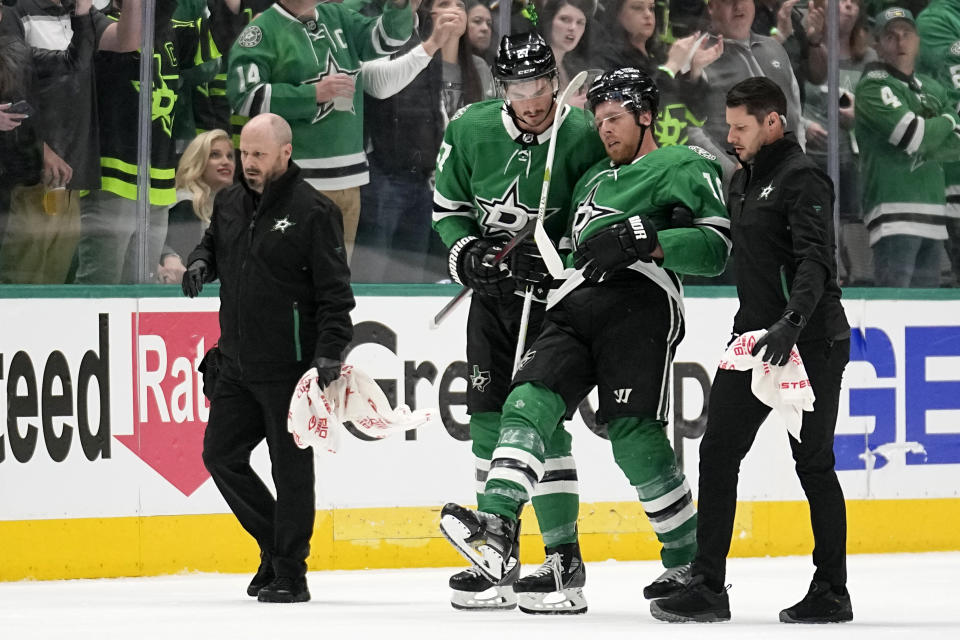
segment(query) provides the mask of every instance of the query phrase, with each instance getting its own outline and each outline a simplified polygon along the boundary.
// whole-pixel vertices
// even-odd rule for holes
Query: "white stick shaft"
[[[525,349],[526,336],[528,328],[532,301],[533,290],[533,286],[528,286],[526,289],[518,334],[518,339],[516,348],[512,375],[515,375],[519,368],[520,362]]]
[[[563,271],[563,264],[558,252],[546,232],[543,225],[551,180],[551,175],[560,128],[565,116],[563,110],[571,96],[580,89],[587,77],[587,71],[581,71],[570,82],[557,99],[555,120],[552,134],[549,142],[542,189],[538,207],[537,224],[534,234],[536,244],[552,277],[556,278],[560,277]]]

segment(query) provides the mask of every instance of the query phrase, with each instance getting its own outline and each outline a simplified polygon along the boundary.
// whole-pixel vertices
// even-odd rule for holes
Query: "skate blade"
[[[453,591],[451,598],[451,606],[456,610],[485,611],[514,610],[517,606],[517,598],[511,587],[499,587],[495,586],[481,592]]]
[[[444,514],[441,518],[440,527],[441,531],[447,539],[467,561],[476,566],[487,579],[497,585],[503,579],[503,559],[500,554],[487,545],[484,540],[479,540],[468,542],[467,538],[474,534],[456,517]]]
[[[656,600],[650,602],[650,610],[651,616],[658,620],[673,623],[686,623],[690,622],[701,623],[705,623],[726,622],[730,620],[730,615],[729,611],[723,612],[709,612],[687,616],[680,615],[660,609]]]
[[[587,603],[581,588],[569,588],[564,590],[547,593],[521,592],[517,593],[519,609],[524,613],[536,615],[574,615],[587,613]]]

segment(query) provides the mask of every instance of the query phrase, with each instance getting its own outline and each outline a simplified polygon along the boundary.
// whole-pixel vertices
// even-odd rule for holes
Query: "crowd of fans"
[[[234,143],[245,119],[261,111],[289,109],[306,86],[308,107],[317,113],[294,131],[294,157],[309,180],[343,209],[354,282],[430,283],[446,280],[446,252],[430,227],[434,165],[447,123],[465,105],[496,97],[491,68],[506,10],[512,32],[539,30],[554,51],[561,87],[582,70],[592,75],[625,65],[641,68],[654,77],[662,93],[655,133],[659,145],[697,144],[719,157],[727,181],[737,166],[728,149],[723,100],[729,88],[746,77],[765,75],[782,87],[788,99],[787,125],[814,160],[827,169],[830,110],[839,112],[838,248],[843,286],[941,287],[960,284],[960,0],[839,0],[839,105],[827,101],[827,0],[537,0],[527,4],[497,0],[409,0],[414,13],[413,35],[401,46],[390,39],[393,3],[376,0],[347,0],[317,21],[337,20],[337,29],[312,24],[317,37],[354,38],[369,32],[393,48],[359,47],[350,58],[330,59],[325,76],[297,79],[289,61],[263,59],[258,40],[269,29],[271,0],[156,0],[153,59],[151,154],[147,247],[151,282],[179,283],[185,257],[208,225],[216,192],[236,179]],[[0,10],[0,284],[137,283],[138,190],[137,186],[142,0],[5,0]],[[308,0],[278,2],[279,16],[295,15]],[[290,95],[271,88],[270,82],[291,84]],[[369,30],[379,15],[385,28]],[[266,64],[273,78],[260,78]]]

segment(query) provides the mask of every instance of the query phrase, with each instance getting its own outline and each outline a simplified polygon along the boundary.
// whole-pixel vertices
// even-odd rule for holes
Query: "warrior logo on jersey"
[[[324,78],[329,75],[341,73],[349,76],[355,80],[360,71],[359,69],[346,69],[339,66],[332,54],[332,50],[328,50],[327,55],[325,68],[314,78],[307,81],[308,84],[314,84],[320,81]],[[330,100],[318,105],[318,109],[311,123],[316,123],[328,116],[334,110],[334,101]],[[350,112],[355,113],[353,105],[351,105]]]
[[[476,201],[481,212],[480,224],[491,232],[506,231],[515,234],[525,227],[528,221],[537,217],[537,209],[529,207],[518,201],[518,186],[519,176],[513,180],[502,197],[489,200],[477,197]],[[559,210],[558,208],[546,209],[545,218]]]
[[[236,43],[241,47],[250,48],[257,46],[262,41],[262,31],[257,25],[250,25],[243,30]]]
[[[518,370],[522,370],[536,355],[536,350],[528,350],[523,356],[518,365]]]
[[[575,246],[579,246],[579,239],[581,234],[589,223],[610,215],[619,215],[624,212],[616,209],[601,206],[596,201],[596,194],[601,184],[602,183],[598,180],[589,193],[586,199],[581,202],[578,207],[575,214],[572,230]],[[596,180],[607,173],[603,172],[593,178]]]
[[[473,370],[470,376],[471,387],[482,393],[491,380],[491,376],[489,371],[481,371],[478,365],[473,365]]]

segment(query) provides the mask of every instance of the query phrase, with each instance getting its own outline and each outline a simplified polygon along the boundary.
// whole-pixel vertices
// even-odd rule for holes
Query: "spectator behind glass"
[[[94,78],[92,63],[94,51],[134,51],[139,44],[141,0],[127,0],[133,9],[128,20],[112,23],[87,0],[19,0],[13,11],[6,11],[6,18],[18,16],[24,27],[25,38],[35,62],[45,59],[50,63],[38,67],[31,97],[34,125],[44,142],[42,184],[14,187],[11,196],[10,215],[0,254],[0,273],[5,282],[64,284],[80,236],[80,191],[100,188],[99,122],[95,111]],[[49,188],[51,192],[44,207],[45,193]]]
[[[0,8],[0,238],[4,236],[8,215],[11,189],[18,185],[33,185],[40,181],[42,165],[42,147],[32,121],[26,113],[17,113],[19,108],[11,110],[14,104],[22,101],[29,104],[30,84],[33,74],[33,67],[30,51],[24,40],[22,24],[11,11]],[[0,282],[4,278],[0,272]]]
[[[920,41],[912,14],[903,8],[892,7],[875,16],[875,33],[880,62],[867,65],[855,93],[857,140],[860,145],[864,217],[874,254],[876,285],[886,287],[938,287],[940,283],[940,266],[946,238],[946,188],[942,162],[960,161],[960,135],[957,131],[956,97],[931,77],[914,73]]]
[[[805,101],[805,83],[808,81],[816,85],[826,81],[827,65],[827,50],[824,39],[825,35],[826,0],[755,0],[755,15],[751,30],[759,35],[772,37],[783,45],[791,60],[792,67],[799,84],[801,100]]]
[[[446,277],[446,250],[438,246],[430,225],[432,210],[432,182],[436,156],[447,124],[461,107],[495,96],[491,71],[482,59],[470,53],[465,6],[457,0],[437,0],[420,4],[414,0],[419,28],[397,57],[363,63],[363,80],[366,92],[365,109],[365,128],[369,141],[371,182],[361,188],[363,217],[358,230],[357,259],[353,264],[353,280],[357,282],[434,282]]]
[[[100,127],[102,182],[100,189],[93,190],[81,201],[81,237],[77,249],[77,269],[74,281],[78,284],[109,284],[154,282],[155,273],[152,267],[141,278],[136,238],[141,219],[138,210],[138,149],[140,52],[100,52],[95,58],[97,104]],[[158,265],[167,231],[168,209],[177,201],[174,182],[177,162],[172,119],[178,95],[180,69],[192,67],[197,60],[198,33],[191,23],[171,20],[178,0],[156,0],[153,55],[156,63],[152,85],[152,123],[149,176],[146,260],[149,265]],[[106,15],[113,22],[137,7],[126,0],[114,0]]]
[[[556,61],[559,83],[559,90],[563,90],[575,75],[589,66],[591,46],[591,25],[596,7],[595,0],[547,0],[540,15],[539,29],[545,40],[550,46]],[[588,82],[578,95],[569,102],[576,106],[583,107],[586,99],[586,93]]]
[[[856,145],[854,137],[854,107],[853,94],[866,64],[876,61],[876,52],[869,47],[866,14],[861,11],[861,0],[840,0],[838,25],[839,37],[839,76],[840,104],[835,106],[827,103],[827,84],[813,85],[808,80],[805,93],[804,114],[806,122],[807,156],[823,169],[827,170],[827,117],[829,108],[837,108],[840,114],[839,163],[839,181],[837,195],[840,222],[839,237],[839,269],[841,281],[845,286],[870,286],[873,282],[873,265],[860,200],[860,179]]]
[[[170,208],[166,244],[157,273],[159,283],[180,283],[185,269],[182,260],[199,242],[210,222],[216,194],[233,183],[236,165],[234,147],[230,136],[224,130],[217,129],[197,135],[189,144],[179,162],[176,175],[177,203]]]
[[[496,31],[494,27],[491,9],[485,4],[477,0],[470,0],[466,3],[467,15],[467,35],[473,54],[483,59],[488,66],[492,66],[496,53],[494,44]]]
[[[723,37],[723,54],[702,72],[709,89],[703,93],[702,115],[706,118],[703,128],[704,137],[691,135],[691,141],[707,149],[716,156],[723,166],[725,182],[731,177],[736,165],[726,153],[728,128],[725,122],[725,101],[727,92],[737,83],[749,77],[762,76],[768,77],[784,91],[787,99],[786,132],[795,132],[801,147],[805,147],[805,136],[800,124],[801,104],[798,85],[788,56],[782,45],[772,38],[750,32],[755,13],[753,0],[709,0],[708,11],[711,21],[710,32]]]

